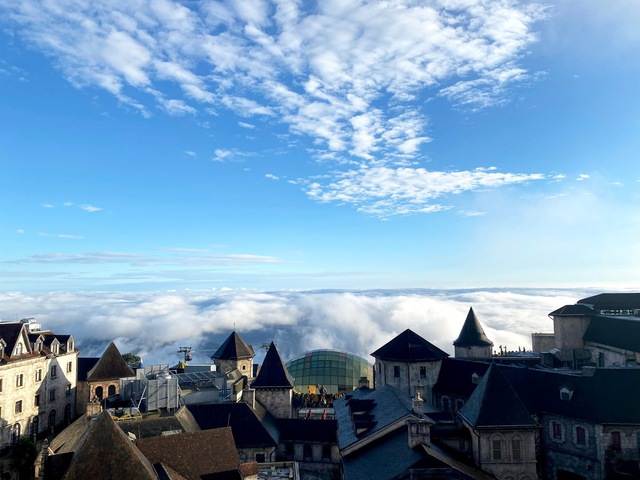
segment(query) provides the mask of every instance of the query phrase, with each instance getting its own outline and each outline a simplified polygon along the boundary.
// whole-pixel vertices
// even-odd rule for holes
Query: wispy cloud
[[[575,179],[578,181],[582,181],[586,180],[590,178],[590,175],[586,174],[581,174]]]
[[[81,209],[88,212],[97,212],[102,210],[101,208],[88,204],[84,204],[80,206]]]
[[[101,0],[87,4],[73,2],[63,7],[56,3],[0,0],[7,24],[21,27],[20,35],[52,58],[68,80],[75,86],[100,88],[147,116],[158,108],[174,116],[230,110],[240,117],[256,119],[237,123],[245,129],[266,117],[287,126],[291,133],[311,138],[317,158],[363,162],[370,167],[382,165],[392,170],[406,165],[407,159],[420,158],[421,146],[429,141],[427,104],[416,99],[440,95],[453,103],[477,109],[499,105],[509,100],[511,88],[535,77],[518,63],[536,38],[533,25],[547,14],[543,5],[535,2],[452,2],[441,0],[427,4],[406,1],[390,2],[325,1],[311,8],[298,2],[265,1],[253,2],[182,3],[168,0],[115,4]],[[408,208],[389,195],[385,212],[401,205],[400,214],[442,209],[434,205],[425,206],[419,195],[411,199],[407,189],[400,196],[418,207]],[[212,158],[218,162],[240,157],[239,151],[220,148]],[[339,170],[333,185],[350,176],[351,183],[368,178]],[[381,189],[366,194],[376,198]]]
[[[394,215],[422,212],[436,212],[446,210],[452,207],[434,201],[450,195],[456,195],[464,192],[541,180],[545,178],[542,174],[525,174],[503,173],[482,170],[445,172],[441,171],[430,171],[423,168],[415,168],[403,167],[399,168],[379,167],[369,168],[363,167],[357,170],[352,170],[341,174],[339,179],[328,183],[318,181],[307,184],[306,192],[312,198],[323,203],[334,202],[355,205],[360,211],[383,217]]]
[[[269,179],[275,180],[279,180],[279,177],[275,175],[271,174],[265,174],[265,177]]]
[[[43,232],[39,232],[38,234],[39,236],[55,238],[66,239],[83,239],[83,237],[78,235],[64,234],[55,234]]]

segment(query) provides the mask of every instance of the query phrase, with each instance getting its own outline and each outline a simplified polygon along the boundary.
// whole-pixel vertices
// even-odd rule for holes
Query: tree
[[[126,354],[122,354],[122,358],[124,359],[128,366],[132,367],[133,368],[137,368],[141,361],[141,357],[131,353],[124,353]]]
[[[34,463],[37,456],[37,449],[35,443],[30,439],[26,437],[21,437],[16,442],[11,449],[10,460],[12,469],[18,473],[18,479],[31,479],[34,467]]]

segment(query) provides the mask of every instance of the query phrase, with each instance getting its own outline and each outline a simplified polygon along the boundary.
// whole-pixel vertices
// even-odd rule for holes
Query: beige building
[[[78,352],[75,347],[74,339],[69,335],[57,335],[49,331],[41,331],[38,324],[17,322],[0,324],[0,448],[4,448],[14,442],[21,436],[34,436],[42,432],[53,431],[56,427],[68,424],[75,416],[75,407],[77,364]]]

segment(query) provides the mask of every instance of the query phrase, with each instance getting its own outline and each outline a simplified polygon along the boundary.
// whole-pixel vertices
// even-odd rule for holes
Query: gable
[[[132,377],[135,375],[132,369],[127,365],[119,351],[113,342],[111,342],[99,360],[87,374],[87,381],[96,381]]]

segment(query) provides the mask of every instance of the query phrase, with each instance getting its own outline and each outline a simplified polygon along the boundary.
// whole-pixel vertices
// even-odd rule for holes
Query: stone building
[[[51,432],[59,426],[68,423],[75,415],[76,379],[78,353],[73,338],[69,335],[57,335],[49,331],[41,331],[39,325],[34,323],[0,323],[0,448],[7,447],[21,436],[35,436],[43,432]]]
[[[438,378],[443,359],[447,358],[449,355],[411,330],[407,329],[371,354],[375,358],[374,371],[374,383],[376,388],[389,385],[407,393],[412,397],[418,390],[429,405],[431,404],[432,394],[432,389]]]
[[[78,385],[78,393],[76,403],[76,409],[79,414],[84,414],[87,410],[88,403],[98,403],[110,396],[120,394],[120,379],[126,378],[135,377],[133,370],[128,366],[117,348],[112,341],[100,358],[79,358]]]
[[[271,342],[264,360],[256,377],[251,383],[251,390],[243,393],[243,398],[246,392],[248,402],[251,402],[250,398],[251,394],[255,396],[255,401],[259,402],[270,414],[277,418],[292,418],[292,396],[294,380],[287,370],[278,352],[274,342]]]
[[[249,378],[253,378],[253,359],[255,354],[252,346],[247,344],[234,330],[211,357],[216,367],[216,371],[223,374],[228,374],[236,369],[240,374]]]

